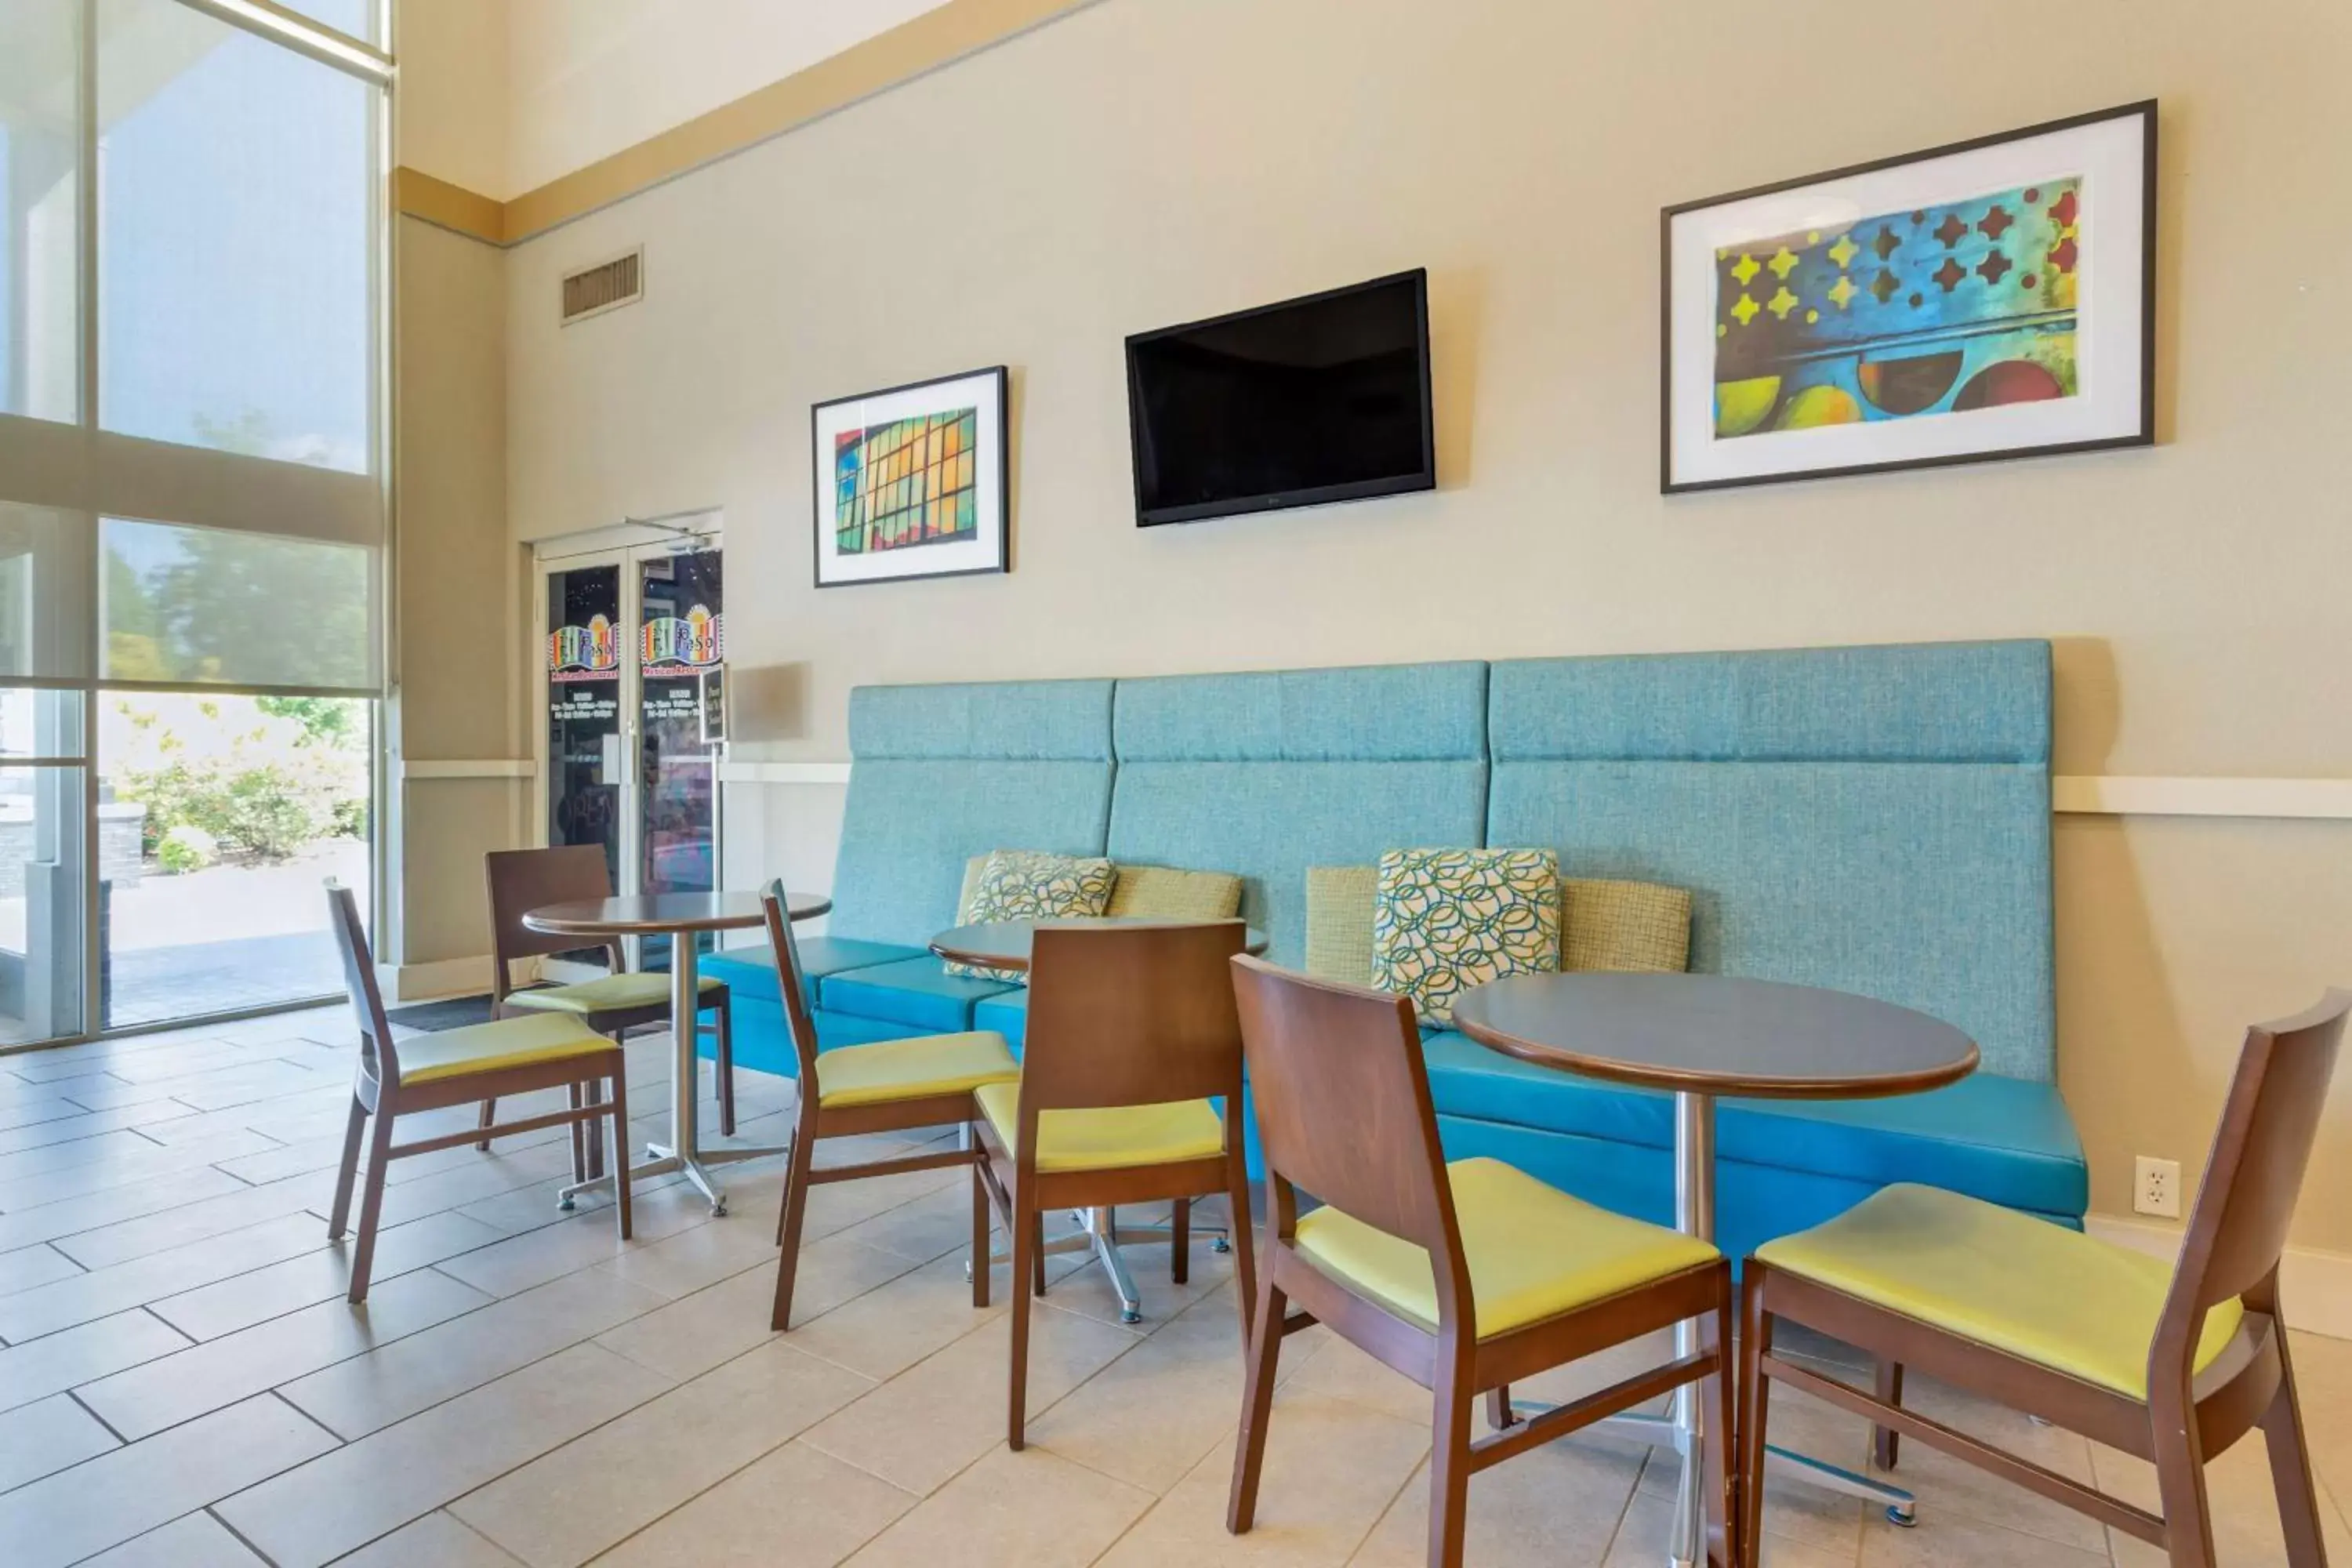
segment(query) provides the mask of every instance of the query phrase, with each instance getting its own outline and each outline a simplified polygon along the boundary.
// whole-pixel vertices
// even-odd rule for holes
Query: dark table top
[[[760,895],[750,892],[676,892],[562,902],[535,908],[525,914],[522,922],[530,929],[551,934],[597,937],[740,929],[761,925],[764,918]],[[832,905],[828,896],[789,891],[786,896],[788,917],[795,921],[829,912]]]
[[[940,933],[929,943],[932,952],[948,960],[994,969],[1025,972],[1030,964],[1033,934],[1040,925],[1059,929],[1203,924],[1219,922],[1171,920],[1150,917],[1103,917],[1031,919],[963,925]],[[1261,953],[1266,945],[1263,932],[1248,929],[1244,934],[1244,952]]]
[[[1529,1063],[1655,1089],[1788,1099],[1866,1099],[1916,1092],[1951,1083],[1975,1070],[1979,1048],[1961,1030],[1924,1014],[1884,1002],[1823,988],[1707,974],[1611,973],[1518,974],[1475,988],[1455,1003],[1454,1026],[1480,1044]]]

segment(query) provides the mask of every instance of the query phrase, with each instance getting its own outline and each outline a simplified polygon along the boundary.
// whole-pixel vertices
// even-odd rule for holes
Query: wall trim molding
[[[2283,1256],[2280,1291],[2291,1329],[2336,1339],[2352,1340],[2352,1256],[2290,1246]],[[2085,1216],[2085,1230],[2090,1236],[2171,1261],[2176,1259],[2185,1234],[2179,1225],[2131,1216],[2093,1214]]]
[[[2352,779],[2099,775],[2060,775],[2053,778],[2053,809],[2060,814],[2322,819],[2352,819]]]
[[[398,776],[402,782],[495,778],[525,779],[536,776],[538,768],[536,761],[529,758],[460,759],[401,759],[396,763]]]
[[[2052,780],[2053,811],[2061,816],[2155,816],[2253,818],[2352,820],[2352,779],[2304,779],[2105,775],[2054,775]],[[846,784],[852,765],[846,761],[777,762],[744,760],[721,763],[721,783],[753,784]]]
[[[407,166],[394,168],[392,187],[394,211],[504,248],[516,245],[1034,29],[1098,0],[947,0],[929,10],[719,107],[501,203]]]

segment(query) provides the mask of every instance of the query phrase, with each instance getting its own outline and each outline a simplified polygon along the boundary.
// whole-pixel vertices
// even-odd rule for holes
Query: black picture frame
[[[2158,100],[2147,100],[1666,206],[1660,217],[1661,294],[1660,484],[1662,494],[1674,494],[2153,445],[2156,438],[2157,246],[2158,197]],[[2024,141],[2057,135],[2136,118],[2143,123],[2137,147],[2139,223],[2126,232],[2136,245],[2139,302],[2136,334],[2138,384],[2129,405],[2137,414],[2132,427],[2094,436],[1875,460],[1840,462],[1768,472],[1697,478],[1678,477],[1676,442],[1677,387],[1675,374],[1677,345],[1675,307],[1677,220],[1723,206],[1956,157]],[[1711,379],[1702,392],[1713,403],[1716,384]]]
[[[820,589],[1005,574],[1011,570],[1009,368],[1001,364],[817,402],[811,406],[813,584]],[[947,554],[927,557],[925,552],[949,550],[965,542],[929,542],[898,547],[888,559],[913,569],[850,576],[828,575],[826,545],[835,508],[831,493],[836,479],[827,436],[827,413],[898,398],[918,405],[925,401],[913,395],[939,392],[938,412],[961,406],[978,407],[988,416],[975,438],[975,489],[977,532],[988,558],[975,565],[969,556]],[[976,393],[977,401],[945,395],[950,388]],[[903,405],[892,416],[907,417],[919,409]],[[837,563],[843,558],[837,549],[829,558]]]

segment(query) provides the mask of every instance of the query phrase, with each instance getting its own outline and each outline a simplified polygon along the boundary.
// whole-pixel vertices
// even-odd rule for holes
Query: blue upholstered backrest
[[[1244,918],[1267,934],[1272,960],[1295,964],[1304,956],[1304,875],[1309,866],[1369,864],[1388,847],[1479,844],[1486,807],[1486,664],[1469,662],[1121,680],[1117,687],[1114,728],[1118,765],[1108,844],[1115,861],[1234,872],[1245,878]]]
[[[2049,828],[2050,651],[2046,642],[2021,642],[1533,660],[1492,666],[1489,724],[1493,767],[1487,843],[1558,848],[1568,874],[1627,877],[1690,887],[1696,894],[1692,968],[1836,986],[1922,1009],[1964,1028],[1980,1044],[1987,1070],[2044,1082],[2055,1079]]]
[[[858,688],[851,693],[849,729],[854,761],[835,876],[833,935],[920,946],[954,922],[963,868],[970,857],[1003,847],[1099,856],[1104,849],[1110,798],[1112,681],[1090,680]]]

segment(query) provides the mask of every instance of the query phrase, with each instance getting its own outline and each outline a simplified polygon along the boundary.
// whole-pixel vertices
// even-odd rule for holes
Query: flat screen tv
[[[1417,269],[1343,289],[1127,339],[1129,394],[1139,525],[1149,526],[1435,488],[1425,271]]]

